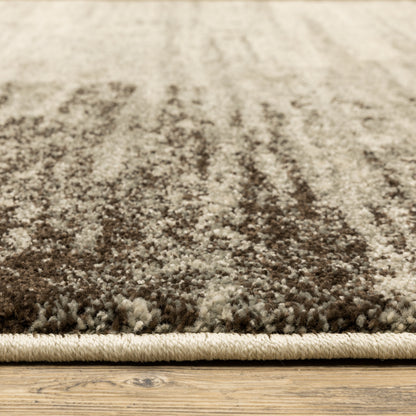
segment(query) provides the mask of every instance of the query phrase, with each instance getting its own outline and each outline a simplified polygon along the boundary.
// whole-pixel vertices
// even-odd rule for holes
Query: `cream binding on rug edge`
[[[142,335],[126,334],[103,335],[91,334],[76,335],[72,334],[60,335],[4,334],[0,335],[0,362],[37,361],[58,362],[81,361],[138,362],[211,360],[284,360],[358,358],[377,359],[416,359],[416,333],[387,333],[365,334],[360,333],[287,335],[247,334],[183,333],[185,334],[172,333],[170,334],[146,334]]]

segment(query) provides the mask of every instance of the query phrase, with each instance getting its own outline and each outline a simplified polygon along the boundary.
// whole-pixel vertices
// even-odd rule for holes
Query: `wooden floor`
[[[228,362],[152,365],[131,364],[125,365],[65,365],[34,365],[28,364],[0,366],[0,415],[170,415],[355,415],[416,414],[416,362],[343,361],[337,362],[320,362],[238,363]]]

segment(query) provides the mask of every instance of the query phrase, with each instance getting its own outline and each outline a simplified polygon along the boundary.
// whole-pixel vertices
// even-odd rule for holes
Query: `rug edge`
[[[332,334],[328,333],[296,335],[266,334],[253,334],[181,333],[170,334],[111,334],[107,335],[87,334],[78,335],[70,334],[64,335],[42,334],[0,334],[0,362],[62,362],[85,361],[131,362],[186,361],[209,360],[294,360],[317,359],[416,359],[416,333],[378,333],[372,334],[354,333]]]

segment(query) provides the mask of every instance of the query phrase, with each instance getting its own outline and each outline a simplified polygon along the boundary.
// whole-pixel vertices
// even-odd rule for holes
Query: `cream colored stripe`
[[[393,333],[362,334],[358,333],[334,334],[275,335],[227,334],[190,334],[161,334],[139,335],[129,334],[107,335],[54,335],[6,334],[0,335],[0,362],[33,361],[47,361],[51,362],[68,361],[110,361],[114,362],[127,361],[137,362],[215,360],[282,360],[359,358],[382,359],[416,359],[416,334],[408,333],[397,334]]]

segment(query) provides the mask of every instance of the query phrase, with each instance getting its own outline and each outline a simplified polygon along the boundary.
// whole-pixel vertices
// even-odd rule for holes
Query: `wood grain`
[[[0,366],[0,415],[171,415],[282,415],[357,415],[416,414],[416,363],[408,364],[337,365],[279,364],[264,364],[260,363],[244,364],[222,363],[190,365],[7,365]]]

